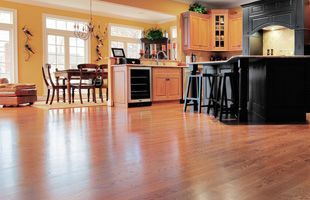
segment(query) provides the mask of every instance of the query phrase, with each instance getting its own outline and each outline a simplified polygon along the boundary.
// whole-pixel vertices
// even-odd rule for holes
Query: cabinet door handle
[[[170,79],[168,78],[166,78],[166,81],[170,81]]]

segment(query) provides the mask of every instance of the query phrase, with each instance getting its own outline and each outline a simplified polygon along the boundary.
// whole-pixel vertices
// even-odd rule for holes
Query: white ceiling
[[[150,23],[161,23],[174,20],[176,19],[176,16],[166,14],[144,9],[106,2],[103,1],[93,0],[93,10],[94,14],[98,15],[118,18],[138,21]],[[88,0],[25,0],[7,0],[10,1],[47,7],[58,8],[74,11],[83,12],[89,13],[89,9],[90,5]]]
[[[235,7],[244,4],[256,1],[258,0],[198,0],[200,2],[202,2],[209,6],[223,8],[221,7],[228,8]],[[197,1],[197,0],[174,0],[175,1],[181,2],[185,3],[190,4]]]

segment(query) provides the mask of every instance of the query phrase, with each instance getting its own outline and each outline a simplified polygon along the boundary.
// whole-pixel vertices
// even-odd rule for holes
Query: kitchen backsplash
[[[272,30],[264,31],[263,38],[263,53],[264,55],[268,55],[287,56],[294,55],[295,41],[295,37],[294,30],[289,29],[285,28],[286,29]]]
[[[230,57],[238,55],[242,55],[242,51],[226,52],[205,52],[193,51],[191,52],[187,52],[187,56],[191,57],[191,55],[192,53],[196,55],[197,60],[196,60],[197,62],[202,61],[209,61],[211,57],[215,58],[216,57],[222,58],[223,59],[225,58],[229,59]]]

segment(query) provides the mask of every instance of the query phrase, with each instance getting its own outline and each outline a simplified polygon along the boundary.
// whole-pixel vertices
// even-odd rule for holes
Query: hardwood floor
[[[236,200],[289,200],[293,199],[302,200],[310,199],[310,128],[309,124],[291,125],[225,125],[204,114],[182,113],[182,105],[161,104],[146,108],[135,108],[127,110],[96,107],[46,111],[30,107],[0,109],[0,199],[24,199],[28,200],[45,199],[102,199],[106,200],[129,199],[139,200],[143,199]]]

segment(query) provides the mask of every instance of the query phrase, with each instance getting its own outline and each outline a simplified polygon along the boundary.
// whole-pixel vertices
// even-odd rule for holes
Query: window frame
[[[74,32],[70,31],[64,30],[51,29],[46,27],[46,20],[48,17],[58,19],[73,21],[83,22],[88,23],[88,19],[74,18],[63,16],[47,14],[46,13],[42,15],[43,35],[43,64],[41,65],[45,65],[48,61],[48,52],[47,47],[48,49],[48,44],[47,40],[49,34],[53,35],[62,36],[64,37],[64,57],[65,61],[64,63],[65,69],[69,69],[70,65],[70,43],[69,38],[71,37],[75,37]],[[91,38],[90,38],[86,41],[85,50],[85,54],[87,62],[91,62]]]
[[[119,42],[125,43],[124,44],[124,49],[126,57],[128,56],[128,51],[127,53],[128,47],[128,43],[138,43],[142,46],[141,40],[139,39],[125,37],[113,36],[111,34],[111,27],[114,26],[128,28],[141,30],[141,38],[144,30],[144,28],[136,26],[125,25],[121,24],[109,23],[108,26],[108,48],[109,56],[112,57],[113,57],[113,55],[111,49],[111,45],[112,41]]]
[[[170,38],[171,48],[171,50],[170,55],[172,59],[173,57],[175,52],[176,55],[175,59],[178,60],[179,55],[178,48],[179,50],[178,39],[179,38],[178,29],[176,25],[174,26],[170,26],[170,32],[171,38],[170,36],[171,40]],[[176,35],[177,34],[176,38],[174,38],[172,37],[173,29],[177,30],[176,31]],[[175,51],[174,53],[172,49],[173,49],[172,47],[173,43],[176,43],[176,47]]]
[[[13,60],[12,58],[13,66],[13,73],[11,76],[11,82],[17,83],[19,82],[19,78],[18,76],[19,72],[18,68],[19,70],[18,55],[19,57],[18,51],[17,34],[17,22],[18,24],[17,15],[17,10],[3,7],[0,7],[0,10],[11,12],[13,15],[13,22],[12,24],[8,24],[0,23],[0,29],[5,30],[12,31],[12,50]]]

